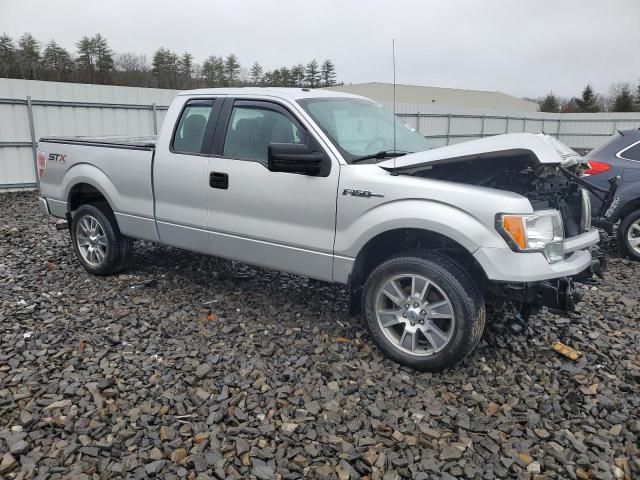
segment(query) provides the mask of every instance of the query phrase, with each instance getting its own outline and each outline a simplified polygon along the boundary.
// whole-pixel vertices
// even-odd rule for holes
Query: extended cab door
[[[208,219],[210,250],[216,255],[324,280],[332,280],[333,246],[335,230],[336,199],[339,170],[337,163],[324,151],[320,143],[294,114],[281,104],[269,101],[227,98],[224,104],[215,134],[213,153],[209,160]],[[269,143],[303,143],[324,156],[322,172],[314,176],[294,173],[272,172],[266,167]]]
[[[211,151],[214,131],[224,99],[220,98],[193,98],[180,102],[176,101],[167,114],[157,145],[154,161],[153,177],[156,223],[160,240],[163,243],[204,253],[211,253],[207,228],[208,166],[209,152]]]

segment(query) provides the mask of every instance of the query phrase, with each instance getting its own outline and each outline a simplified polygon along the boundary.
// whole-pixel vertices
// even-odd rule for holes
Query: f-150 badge
[[[362,197],[366,198],[375,197],[380,197],[380,198],[384,197],[384,194],[380,193],[375,193],[368,190],[350,189],[349,190],[348,188],[343,190],[342,195],[349,195],[357,197]]]

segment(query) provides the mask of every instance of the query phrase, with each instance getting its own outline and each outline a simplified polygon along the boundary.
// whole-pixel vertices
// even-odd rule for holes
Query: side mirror
[[[271,143],[268,147],[268,170],[275,172],[281,172],[296,173],[312,175],[319,174],[321,170],[323,157],[321,153],[317,152],[311,152],[309,148],[305,144],[284,143]]]

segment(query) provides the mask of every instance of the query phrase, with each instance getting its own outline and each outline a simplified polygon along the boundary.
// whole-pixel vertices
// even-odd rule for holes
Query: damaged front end
[[[580,243],[580,239],[592,233],[592,216],[589,191],[601,197],[604,203],[600,213],[605,211],[615,194],[616,180],[612,180],[610,189],[604,190],[591,184],[579,175],[589,166],[581,156],[555,139],[544,135],[514,134],[475,141],[400,158],[395,166],[388,162],[383,167],[395,173],[514,192],[528,199],[535,212],[559,211],[561,218],[560,230],[564,235],[559,243],[561,251],[552,259],[545,250],[545,255],[550,263],[567,260],[580,249],[586,250],[586,246],[567,248]],[[601,276],[606,266],[604,256],[597,246],[589,246],[592,260],[589,268],[574,275],[523,283],[489,282],[485,287],[485,296],[488,304],[496,310],[508,305],[515,308],[518,318],[524,322],[528,316],[544,306],[557,313],[569,313],[575,311],[580,295],[576,282],[583,283],[591,280],[594,275]],[[517,247],[511,239],[505,238],[513,250],[524,252],[532,250]]]

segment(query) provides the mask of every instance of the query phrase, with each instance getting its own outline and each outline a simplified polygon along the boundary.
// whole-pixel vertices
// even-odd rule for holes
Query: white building
[[[396,84],[396,102],[410,104],[424,104],[436,106],[458,107],[473,110],[484,110],[488,109],[517,111],[522,112],[537,112],[539,107],[537,103],[508,95],[500,92],[490,91],[471,90],[414,85]],[[370,82],[358,84],[342,85],[328,88],[333,90],[361,95],[386,104],[393,102],[393,85],[389,83]]]

